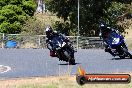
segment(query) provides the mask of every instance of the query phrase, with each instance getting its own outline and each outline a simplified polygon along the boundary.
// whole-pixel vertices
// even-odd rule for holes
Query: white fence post
[[[39,48],[41,48],[41,39],[40,38],[41,36],[39,34]]]
[[[77,36],[77,51],[79,48],[79,36]]]

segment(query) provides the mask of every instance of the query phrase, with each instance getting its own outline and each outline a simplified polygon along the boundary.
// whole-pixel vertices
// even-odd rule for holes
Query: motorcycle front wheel
[[[75,59],[74,58],[70,58],[69,63],[70,64],[75,65]]]
[[[74,55],[70,55],[66,50],[64,53],[64,54],[66,58],[64,59],[68,59],[69,64],[74,65],[75,65],[75,62]]]

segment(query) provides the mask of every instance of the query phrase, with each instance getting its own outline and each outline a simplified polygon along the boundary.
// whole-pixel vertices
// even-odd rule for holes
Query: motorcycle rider
[[[47,26],[46,29],[46,39],[47,47],[50,51],[50,56],[53,57],[57,57],[57,56],[53,47],[54,47],[52,43],[52,41],[53,37],[58,36],[62,36],[64,38],[65,42],[67,42],[70,46],[71,44],[71,43],[68,38],[64,35],[60,33],[56,32],[58,31],[53,31],[52,27],[51,26]]]
[[[111,55],[115,56],[114,52],[113,54],[112,52],[108,44],[107,45],[107,40],[109,36],[109,33],[112,32],[119,33],[118,30],[116,30],[113,28],[109,26],[105,23],[101,23],[99,29],[100,27],[100,35],[99,33],[100,38],[103,38],[103,40],[105,47],[105,52],[109,52]]]

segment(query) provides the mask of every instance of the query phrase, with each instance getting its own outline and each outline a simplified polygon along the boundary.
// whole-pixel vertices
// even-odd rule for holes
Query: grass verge
[[[4,80],[0,80],[0,88],[132,88],[132,83],[126,84],[86,84],[82,86],[78,85],[76,81],[76,77],[74,76],[66,76],[62,77],[63,76],[59,77],[43,77],[31,78],[15,79]]]

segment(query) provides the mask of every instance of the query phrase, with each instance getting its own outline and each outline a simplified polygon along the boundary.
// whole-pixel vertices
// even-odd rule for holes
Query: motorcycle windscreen
[[[106,41],[108,42],[106,43],[112,47],[115,47],[119,45],[120,45],[120,39],[121,39],[119,34],[118,34],[114,32],[110,32]]]
[[[64,40],[60,37],[59,36],[55,36],[52,40],[53,44],[53,47],[56,48],[61,47],[61,45],[62,45]]]

